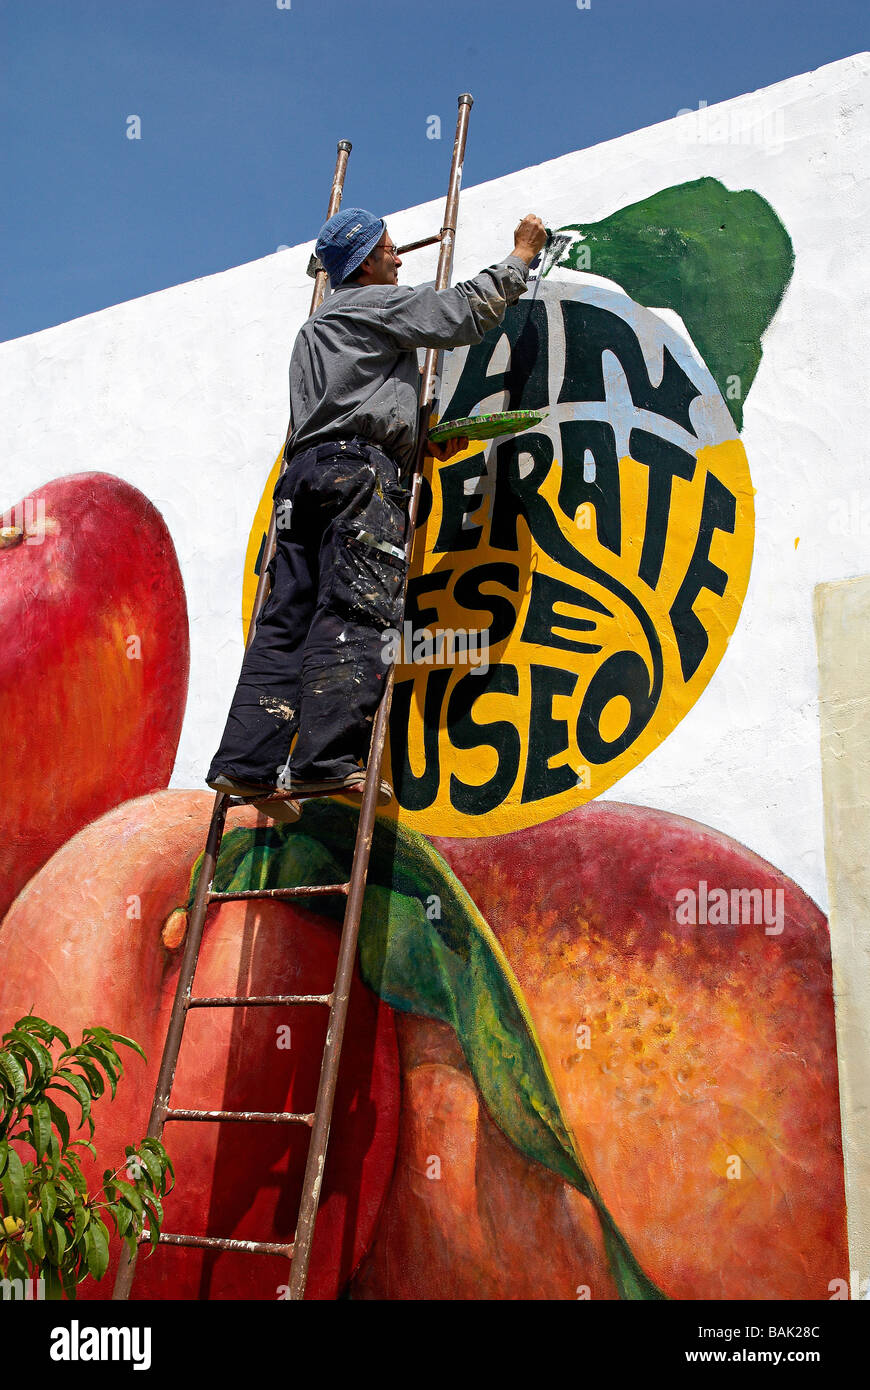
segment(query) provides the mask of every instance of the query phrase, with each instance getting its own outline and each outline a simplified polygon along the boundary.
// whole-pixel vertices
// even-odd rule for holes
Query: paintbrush
[[[541,253],[530,263],[530,270],[538,269],[536,283],[543,279],[572,243],[573,239],[569,233],[553,233],[550,228],[545,228],[547,239]]]

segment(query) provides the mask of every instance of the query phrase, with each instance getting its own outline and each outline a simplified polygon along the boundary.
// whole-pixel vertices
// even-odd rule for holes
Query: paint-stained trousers
[[[260,613],[254,637],[246,653],[224,734],[205,780],[222,773],[232,778],[274,786],[279,778],[315,779],[342,777],[367,759],[373,719],[390,666],[384,662],[383,630],[401,626],[405,564],[403,546],[407,491],[401,486],[396,462],[362,437],[355,437],[321,444],[293,454],[274,491],[278,544],[269,568],[272,590]]]

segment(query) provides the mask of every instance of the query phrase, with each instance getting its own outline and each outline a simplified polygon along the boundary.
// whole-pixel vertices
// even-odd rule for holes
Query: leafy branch
[[[84,1029],[81,1042],[74,1047],[65,1031],[34,1015],[27,1015],[2,1036],[0,1051],[0,1277],[11,1281],[42,1277],[47,1298],[76,1297],[76,1287],[89,1275],[101,1280],[109,1264],[110,1226],[134,1254],[147,1220],[152,1248],[157,1244],[163,1219],[162,1200],[174,1170],[161,1142],[151,1136],[125,1148],[126,1159],[116,1170],[105,1169],[101,1191],[89,1195],[77,1150],[84,1149],[96,1157],[92,1105],[108,1088],[113,1099],[124,1071],[117,1045],[125,1046],[146,1057],[139,1043],[102,1027]],[[75,1102],[81,1114],[76,1129],[88,1128],[88,1139],[72,1139],[69,1114],[50,1093],[59,1091]],[[22,1157],[17,1146],[29,1146],[34,1157]],[[64,1048],[57,1057],[52,1050],[58,1042]]]

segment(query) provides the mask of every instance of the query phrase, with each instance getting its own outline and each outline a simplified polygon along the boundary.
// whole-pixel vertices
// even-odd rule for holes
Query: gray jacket
[[[448,348],[479,343],[487,331],[502,321],[507,305],[517,302],[526,287],[528,268],[523,260],[512,255],[467,281],[441,291],[428,286],[416,288],[389,285],[339,286],[303,325],[296,340],[290,362],[291,452],[337,436],[361,435],[381,446],[407,469],[413,463],[418,419],[419,379],[416,347]]]

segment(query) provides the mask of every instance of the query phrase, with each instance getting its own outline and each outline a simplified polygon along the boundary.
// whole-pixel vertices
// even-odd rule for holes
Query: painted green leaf
[[[653,1299],[665,1297],[645,1274],[613,1221],[585,1166],[559,1104],[555,1086],[521,989],[499,943],[471,897],[427,839],[418,833],[379,819],[375,828],[359,940],[360,970],[365,983],[396,1009],[430,1016],[450,1025],[455,1031],[483,1099],[499,1127],[522,1152],[567,1180],[594,1203],[600,1218],[613,1274],[623,1299]],[[308,802],[302,820],[295,825],[233,830],[224,838],[230,852],[225,866],[222,853],[215,872],[214,891],[343,882],[348,878],[357,822],[357,813],[333,801]],[[305,908],[341,921],[345,899],[338,896],[306,899]],[[192,908],[201,856],[192,874],[187,909]],[[426,911],[435,896],[440,912]]]
[[[753,190],[731,191],[715,178],[704,178],[665,189],[594,223],[569,224],[558,231],[580,234],[558,264],[615,280],[636,302],[650,308],[667,307],[678,313],[716,381],[738,429],[742,428],[743,403],[762,357],[761,339],[781,300],[794,268],[794,251],[785,227],[767,201]],[[729,394],[725,386],[729,377],[739,377],[739,395]]]
[[[60,1167],[61,1161],[61,1149],[56,1135],[52,1132],[49,1140],[49,1144],[47,1165],[50,1169],[52,1177],[56,1177]]]
[[[83,1030],[83,1038],[88,1039],[106,1048],[112,1056],[115,1063],[119,1068],[119,1075],[123,1075],[123,1067],[119,1056],[113,1044],[120,1043],[132,1049],[140,1055],[143,1059],[147,1060],[146,1055],[141,1045],[124,1035],[119,1034],[103,1027],[87,1028]]]
[[[153,1191],[158,1193],[160,1185],[162,1173],[161,1166],[154,1154],[144,1149],[137,1157],[149,1180]]]
[[[118,1079],[122,1074],[122,1067],[116,1053],[108,1046],[93,1043],[80,1048],[80,1056],[85,1056],[101,1066],[109,1081],[112,1099],[115,1097]]]
[[[142,1193],[143,1199],[143,1204],[146,1209],[150,1223],[158,1233],[165,1217],[162,1204],[156,1194],[146,1191]]]
[[[169,1177],[172,1177],[174,1186],[174,1169],[168,1154],[161,1141],[153,1136],[147,1136],[141,1140],[138,1147],[138,1157],[145,1163],[144,1155],[146,1151],[156,1156],[161,1172],[159,1183],[159,1190],[161,1195],[165,1195],[171,1188],[167,1186]],[[128,1147],[125,1151],[128,1155],[137,1151]],[[147,1171],[151,1172],[150,1165]]]
[[[9,1278],[27,1280],[30,1276],[30,1268],[27,1253],[22,1243],[15,1242],[6,1246],[6,1257],[8,1261],[8,1268],[7,1273]]]

